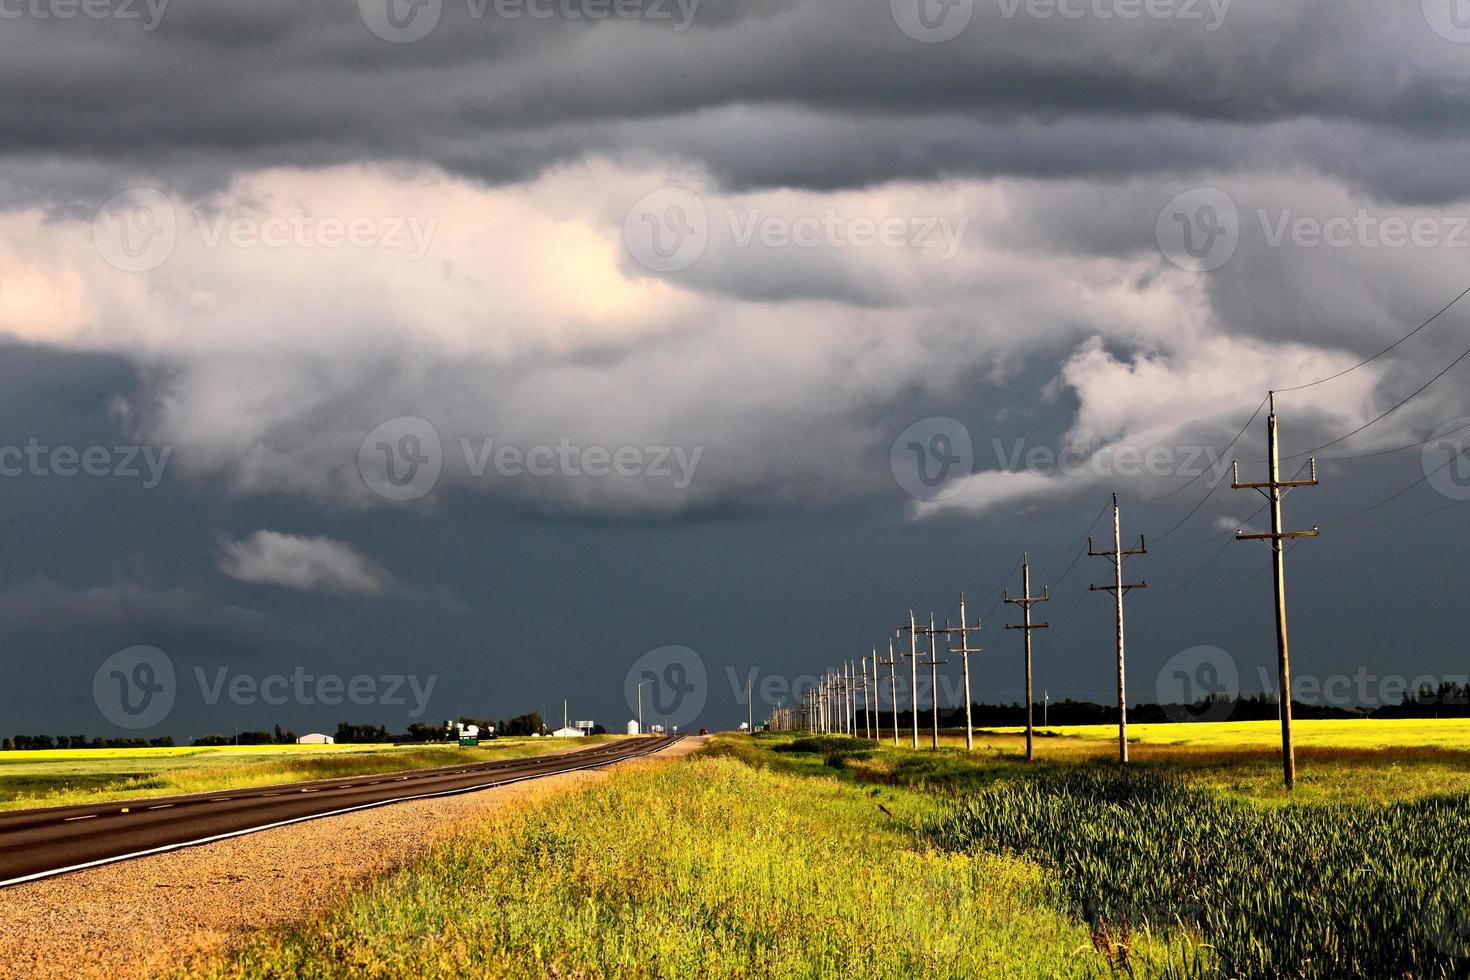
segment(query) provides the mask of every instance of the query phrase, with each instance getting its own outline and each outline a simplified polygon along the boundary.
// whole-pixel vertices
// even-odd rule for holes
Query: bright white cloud
[[[325,537],[304,537],[262,530],[241,541],[226,540],[221,543],[218,567],[228,577],[247,583],[279,586],[303,591],[380,596],[391,585],[389,572],[342,543]]]

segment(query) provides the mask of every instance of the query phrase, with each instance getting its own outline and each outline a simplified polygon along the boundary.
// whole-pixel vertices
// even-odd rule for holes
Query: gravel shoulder
[[[97,868],[0,891],[0,977],[146,977],[171,972],[197,956],[213,953],[256,930],[301,922],[348,891],[427,852],[438,841],[470,831],[486,813],[539,796],[572,793],[626,767],[655,764],[696,751],[706,740],[692,736],[647,760],[621,764],[611,769],[563,774],[459,796],[413,802],[317,820],[211,844]]]

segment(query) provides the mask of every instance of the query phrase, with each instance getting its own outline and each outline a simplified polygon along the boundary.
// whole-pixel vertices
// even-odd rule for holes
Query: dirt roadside
[[[465,832],[491,810],[549,794],[566,794],[609,777],[618,767],[559,775],[465,795],[402,804],[313,821],[0,890],[0,978],[146,977],[169,971],[192,957],[213,952],[257,929],[278,927],[305,920],[348,890],[423,854],[438,841]],[[706,739],[691,737],[635,766],[676,758],[701,748]]]

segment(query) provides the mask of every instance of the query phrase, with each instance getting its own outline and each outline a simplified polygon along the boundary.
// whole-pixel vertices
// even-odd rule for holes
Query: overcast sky
[[[1088,526],[1120,494],[1125,546],[1148,534],[1149,555],[1129,560],[1129,675],[1129,700],[1153,700],[1188,676],[1254,693],[1275,683],[1268,548],[1229,537],[1265,525],[1257,493],[1230,490],[1229,461],[1264,480],[1266,391],[1278,388],[1287,477],[1318,447],[1322,485],[1289,495],[1287,524],[1324,530],[1288,553],[1294,667],[1307,684],[1354,676],[1350,700],[1398,699],[1392,677],[1464,678],[1462,544],[1470,499],[1468,363],[1376,422],[1470,348],[1470,297],[1375,359],[1470,287],[1470,25],[1452,0],[378,0],[0,1],[0,638],[8,655],[0,731],[164,735],[269,727],[332,731],[340,719],[392,725],[543,708],[622,727],[634,687],[684,724],[731,725],[753,669],[759,718],[790,682],[882,645],[908,613],[986,616],[975,699],[1020,700],[1020,642],[997,598],[1024,550],[1033,555],[1032,587],[1056,584],[1037,645],[1037,697],[1112,699],[1113,650],[1108,561],[1084,556]]]

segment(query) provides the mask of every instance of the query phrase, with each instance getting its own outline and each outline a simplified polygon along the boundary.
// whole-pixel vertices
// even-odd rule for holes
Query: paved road
[[[561,773],[595,768],[653,753],[679,740],[676,736],[616,741],[565,754],[158,798],[5,812],[0,813],[0,887],[134,857],[167,851],[320,817],[418,799],[458,794]]]

